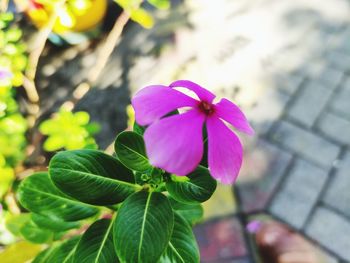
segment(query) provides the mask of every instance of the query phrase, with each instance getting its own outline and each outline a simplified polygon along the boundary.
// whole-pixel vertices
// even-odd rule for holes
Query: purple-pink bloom
[[[185,176],[194,170],[199,164],[202,158],[204,145],[202,132],[204,123],[206,125],[208,140],[208,164],[211,175],[226,185],[234,182],[241,167],[243,150],[239,139],[226,125],[223,120],[230,124],[239,131],[252,135],[254,132],[241,110],[233,103],[226,99],[222,99],[217,103],[213,103],[215,95],[197,84],[187,80],[178,80],[168,86],[158,85],[147,86],[139,91],[132,99],[132,104],[135,110],[135,116],[137,124],[145,126],[149,125],[145,132],[144,136],[147,154],[151,164],[176,175]],[[177,87],[186,88],[194,92],[198,98],[197,100],[175,89]],[[189,110],[181,114],[163,117],[176,109],[189,107]]]
[[[257,220],[252,220],[254,221],[249,222],[247,226],[246,227],[246,228],[249,233],[254,234],[258,232],[261,228],[263,224],[261,221]]]

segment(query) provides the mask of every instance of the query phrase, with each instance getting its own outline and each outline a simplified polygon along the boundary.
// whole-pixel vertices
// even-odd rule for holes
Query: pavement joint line
[[[327,178],[321,190],[318,195],[317,199],[310,211],[306,219],[304,225],[300,228],[302,229],[306,229],[313,215],[316,210],[323,202],[323,200],[322,200],[331,182],[335,178],[333,178],[337,171],[338,170],[337,167],[332,166],[330,170],[327,175]],[[338,155],[338,159],[341,158],[342,152],[341,150],[340,153]]]
[[[347,145],[343,143],[340,143],[342,142],[336,140],[333,138],[332,138],[327,134],[323,132],[320,128],[316,127],[315,130],[315,134],[316,134],[325,139],[333,144],[335,144],[335,145],[340,147],[341,148]]]
[[[335,96],[339,93],[342,88],[344,88],[344,83],[347,78],[344,73],[339,82],[333,90],[325,106],[321,111],[319,115],[316,119],[314,123],[311,128],[312,131],[317,131],[317,127],[321,120],[322,116],[324,116],[327,111],[330,111],[331,107],[331,103],[335,98]]]
[[[333,162],[328,168],[326,167],[320,166],[319,163],[318,163],[311,159],[306,156],[303,156],[299,154],[285,146],[281,144],[280,143],[273,140],[268,140],[268,142],[274,144],[274,146],[278,146],[278,148],[291,154],[294,156],[299,157],[303,159],[311,164],[312,164],[324,170],[326,170],[334,166]],[[319,136],[319,137],[320,137],[327,139],[321,136]],[[340,146],[342,145],[338,145],[336,146]]]
[[[347,116],[341,112],[335,109],[330,109],[329,112],[334,114],[335,115],[348,121],[350,121],[350,116]],[[350,101],[349,102],[350,104]]]
[[[290,97],[283,109],[279,119],[275,120],[273,124],[271,125],[270,129],[266,132],[266,136],[271,139],[272,139],[271,136],[275,133],[278,128],[280,121],[286,118],[287,116],[287,109],[291,108],[291,107],[296,100],[297,100],[298,94],[302,92],[308,82],[309,77],[307,76],[306,75],[303,79],[303,81],[299,84],[297,89],[296,90],[293,95],[290,95]]]
[[[290,175],[297,161],[298,157],[296,154],[293,154],[291,160],[286,167],[280,180],[277,184],[275,190],[270,197],[266,204],[265,208],[270,214],[270,207],[275,197],[278,193],[283,187],[286,183],[286,182]]]
[[[331,211],[335,214],[347,220],[348,221],[350,221],[350,217],[342,212],[342,211],[338,209],[333,207],[326,203],[322,200],[321,199],[318,205],[320,207],[324,207]]]
[[[242,226],[242,233],[243,237],[246,247],[248,256],[252,259],[254,258],[254,254],[253,252],[254,250],[250,241],[249,240],[249,234],[247,230],[246,232],[246,227],[248,223],[248,218],[249,216],[245,213],[243,212],[242,207],[242,200],[239,194],[239,190],[235,183],[234,184],[231,191],[233,196],[236,201],[237,205],[237,209],[238,213],[237,212],[237,217]]]
[[[341,143],[337,141],[336,141],[323,133],[316,132],[315,130],[311,130],[308,128],[304,126],[299,122],[297,122],[293,119],[289,119],[285,118],[287,119],[281,119],[277,122],[279,123],[282,121],[286,121],[286,122],[291,124],[307,132],[317,136],[340,147],[344,146],[345,145]],[[289,152],[294,152],[294,151],[282,145],[279,145],[283,148],[289,150]],[[278,142],[274,141],[274,139],[272,137],[270,142],[271,142],[275,144],[281,144]],[[316,166],[318,166],[322,168],[319,164],[316,164]],[[309,161],[314,163],[313,161],[309,160]],[[305,158],[307,157],[302,157]]]

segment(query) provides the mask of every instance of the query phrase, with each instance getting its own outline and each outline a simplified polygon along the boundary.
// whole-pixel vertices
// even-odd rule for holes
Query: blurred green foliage
[[[99,125],[95,123],[90,123],[90,117],[87,112],[81,111],[74,113],[63,108],[61,108],[59,112],[54,115],[53,118],[45,121],[40,125],[39,129],[41,133],[48,136],[43,146],[46,151],[55,151],[61,149],[73,150],[76,149],[96,149],[97,147],[96,143],[93,137],[100,129]]]
[[[27,65],[27,57],[25,53],[26,49],[25,45],[21,42],[22,32],[18,27],[12,24],[14,17],[12,13],[2,13],[0,16],[0,77],[0,88],[3,88],[15,86],[21,86],[23,82],[23,72]]]
[[[0,16],[0,77],[0,200],[11,185],[15,177],[14,172],[14,168],[24,159],[24,149],[26,142],[25,133],[27,129],[27,125],[26,121],[19,112],[18,106],[14,96],[15,90],[11,87],[20,86],[23,82],[23,73],[27,64],[27,57],[25,53],[25,47],[21,41],[22,33],[20,29],[12,25],[14,17],[12,13],[2,13]]]

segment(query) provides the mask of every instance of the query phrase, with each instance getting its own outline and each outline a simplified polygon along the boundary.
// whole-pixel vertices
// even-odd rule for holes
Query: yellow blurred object
[[[138,8],[138,9],[131,11],[130,15],[132,20],[133,20],[138,23],[145,28],[149,29],[153,27],[154,25],[154,20],[151,14],[150,14],[145,10],[141,8]]]
[[[107,0],[67,0],[63,6],[52,4],[40,4],[40,1],[31,0],[32,4],[28,7],[27,14],[34,24],[39,28],[41,28],[46,25],[54,11],[57,12],[57,19],[52,31],[60,35],[67,32],[82,32],[90,30],[101,22],[105,15],[107,8]]]
[[[7,248],[0,253],[0,262],[3,263],[23,263],[27,262],[32,259],[42,250],[43,246],[41,245],[32,244],[32,243],[25,241],[21,241],[7,247]]]
[[[132,130],[135,120],[135,112],[131,104],[126,107],[126,112],[128,120],[127,121],[128,128]]]

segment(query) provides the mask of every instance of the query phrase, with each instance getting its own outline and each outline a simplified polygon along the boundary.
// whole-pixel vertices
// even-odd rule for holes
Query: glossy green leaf
[[[198,246],[194,235],[191,227],[186,220],[176,213],[174,215],[174,226],[172,235],[167,248],[160,261],[160,262],[165,263],[167,262],[172,263],[199,263],[200,258]]]
[[[70,239],[54,245],[51,247],[43,251],[36,257],[32,263],[73,263],[73,258],[76,247],[80,239],[80,236],[76,236]]]
[[[154,6],[159,9],[168,9],[170,6],[170,0],[147,0],[148,2]]]
[[[187,204],[181,203],[177,201],[172,198],[169,198],[169,200],[173,209],[186,220],[189,224],[194,225],[202,220],[204,213],[203,207],[200,203],[194,204]]]
[[[53,250],[57,247],[53,246],[51,246],[43,250],[36,256],[32,262],[33,263],[44,263],[47,261],[45,261],[51,252],[53,252]]]
[[[31,218],[34,223],[40,227],[46,229],[57,232],[67,231],[67,230],[80,227],[80,223],[78,222],[68,222],[64,221],[59,218],[50,217],[41,215],[40,214],[32,213]]]
[[[126,166],[131,169],[136,171],[143,172],[152,169],[152,167],[149,162],[146,153],[144,141],[141,135],[131,131],[127,131],[119,134],[115,141],[115,151],[119,160]]]
[[[24,223],[21,228],[20,231],[21,235],[27,240],[31,242],[40,244],[41,243],[45,243],[53,239],[53,233],[50,231],[46,229],[42,229],[37,226],[34,222],[30,221]]]
[[[140,262],[145,263],[152,263],[157,262],[167,246],[172,233],[174,222],[174,217],[172,209],[168,200],[163,194],[155,192],[146,192],[142,191],[134,194],[125,200],[118,212],[113,231],[114,233],[114,242],[117,254],[121,262],[134,263]]]
[[[141,126],[136,123],[136,122],[135,120],[133,127],[133,131],[138,134],[142,136],[144,133],[146,129],[146,128],[145,126]]]
[[[62,151],[55,155],[52,159],[49,166],[49,171],[51,178],[57,187],[66,194],[76,199],[86,203],[97,205],[111,205],[121,202],[131,194],[141,187],[135,184],[133,173],[129,170],[116,159],[99,151],[87,150]]]
[[[207,168],[200,166],[195,170],[187,176],[189,180],[183,180],[184,178],[172,176],[172,180],[166,183],[166,187],[171,196],[178,201],[184,203],[194,203],[203,202],[209,199],[212,195],[216,189],[217,183],[211,176]]]
[[[114,248],[113,239],[113,233],[112,228],[115,220],[105,219],[101,219],[90,226],[86,232],[83,235],[77,246],[75,253],[73,262],[78,263],[93,263],[97,262],[102,263],[108,263],[112,262],[114,263],[119,262]]]
[[[32,212],[51,217],[60,218],[65,221],[77,221],[94,215],[98,212],[97,208],[91,206],[72,199],[61,192],[56,188],[50,179],[48,174],[44,172],[31,175],[22,181],[19,187],[18,192],[19,201],[24,207]]]

